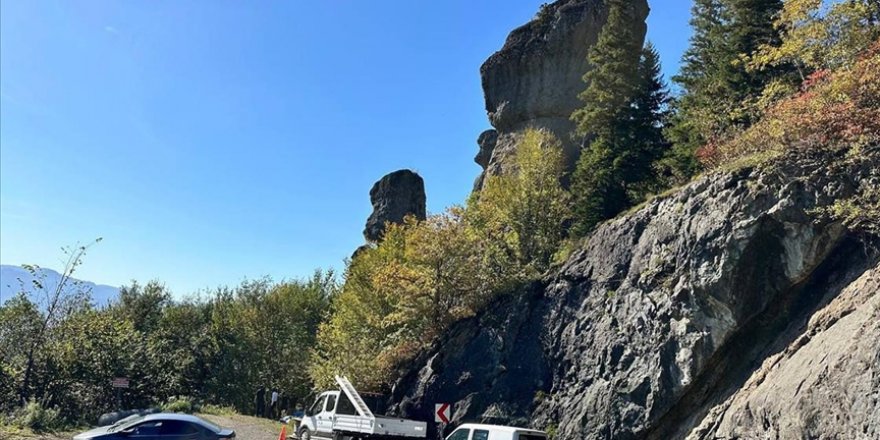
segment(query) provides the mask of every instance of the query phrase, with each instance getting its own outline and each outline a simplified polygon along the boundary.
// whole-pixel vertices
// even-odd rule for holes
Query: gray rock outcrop
[[[850,231],[822,210],[869,187],[880,187],[880,148],[864,149],[857,157],[835,152],[792,153],[765,165],[711,174],[632,213],[601,225],[560,268],[541,281],[499,297],[484,313],[453,326],[434,348],[420,356],[394,387],[391,407],[400,415],[430,420],[434,402],[455,403],[454,422],[479,421],[517,424],[555,431],[557,439],[799,439],[806,438],[875,439],[880,431],[880,256],[876,239]]]
[[[386,223],[402,223],[406,215],[411,215],[422,221],[426,218],[426,197],[423,178],[413,171],[404,169],[387,174],[374,184],[370,191],[370,195],[373,211],[367,220],[363,234],[368,241],[375,242],[379,241],[384,233]]]
[[[562,142],[569,166],[573,168],[581,145],[570,137],[575,125],[569,119],[573,111],[583,105],[576,96],[586,88],[582,78],[590,67],[587,58],[588,49],[596,42],[607,17],[607,8],[603,0],[559,0],[544,6],[533,20],[511,32],[502,48],[486,60],[480,69],[486,108],[490,122],[496,131],[490,150],[484,146],[484,136],[479,136],[480,152],[476,159],[486,173],[495,174],[503,172],[510,156],[515,150],[521,132],[528,128],[544,128],[558,136]],[[637,35],[644,37],[646,30],[645,20],[649,10],[646,0],[634,0],[637,18],[633,24]]]

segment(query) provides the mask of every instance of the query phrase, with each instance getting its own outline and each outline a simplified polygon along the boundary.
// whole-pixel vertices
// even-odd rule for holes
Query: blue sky
[[[58,269],[62,246],[104,237],[89,253],[77,276],[98,283],[120,285],[132,280],[160,279],[178,294],[266,275],[277,279],[305,277],[316,268],[343,268],[343,259],[364,241],[360,232],[371,209],[367,191],[386,172],[411,167],[425,177],[429,212],[463,201],[480,169],[473,161],[478,133],[487,128],[478,66],[503,44],[506,34],[532,17],[543,0],[355,1],[85,1],[5,0],[0,5],[0,263],[32,263]],[[688,37],[689,0],[654,0],[648,35],[659,49],[667,74],[674,72]]]

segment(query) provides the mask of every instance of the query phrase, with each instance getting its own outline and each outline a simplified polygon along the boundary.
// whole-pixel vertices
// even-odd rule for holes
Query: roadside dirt
[[[277,440],[282,428],[282,424],[276,421],[237,414],[231,415],[209,415],[199,414],[197,415],[222,427],[233,429],[236,434],[236,440]],[[289,426],[286,434],[292,434]]]

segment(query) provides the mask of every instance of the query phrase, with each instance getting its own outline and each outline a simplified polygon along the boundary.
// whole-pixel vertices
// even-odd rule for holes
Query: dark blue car
[[[132,416],[121,420],[111,425],[97,428],[74,436],[73,440],[213,440],[229,440],[235,437],[234,431],[222,428],[198,417],[184,414],[166,413],[159,413],[140,416]]]

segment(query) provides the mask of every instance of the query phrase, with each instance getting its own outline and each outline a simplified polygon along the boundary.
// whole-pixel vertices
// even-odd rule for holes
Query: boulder
[[[385,230],[386,223],[402,223],[406,215],[411,215],[422,221],[426,218],[426,198],[423,178],[413,171],[404,169],[393,172],[383,177],[375,183],[370,191],[370,197],[374,212],[368,218],[364,232],[364,236],[368,241],[375,242],[380,241]]]

